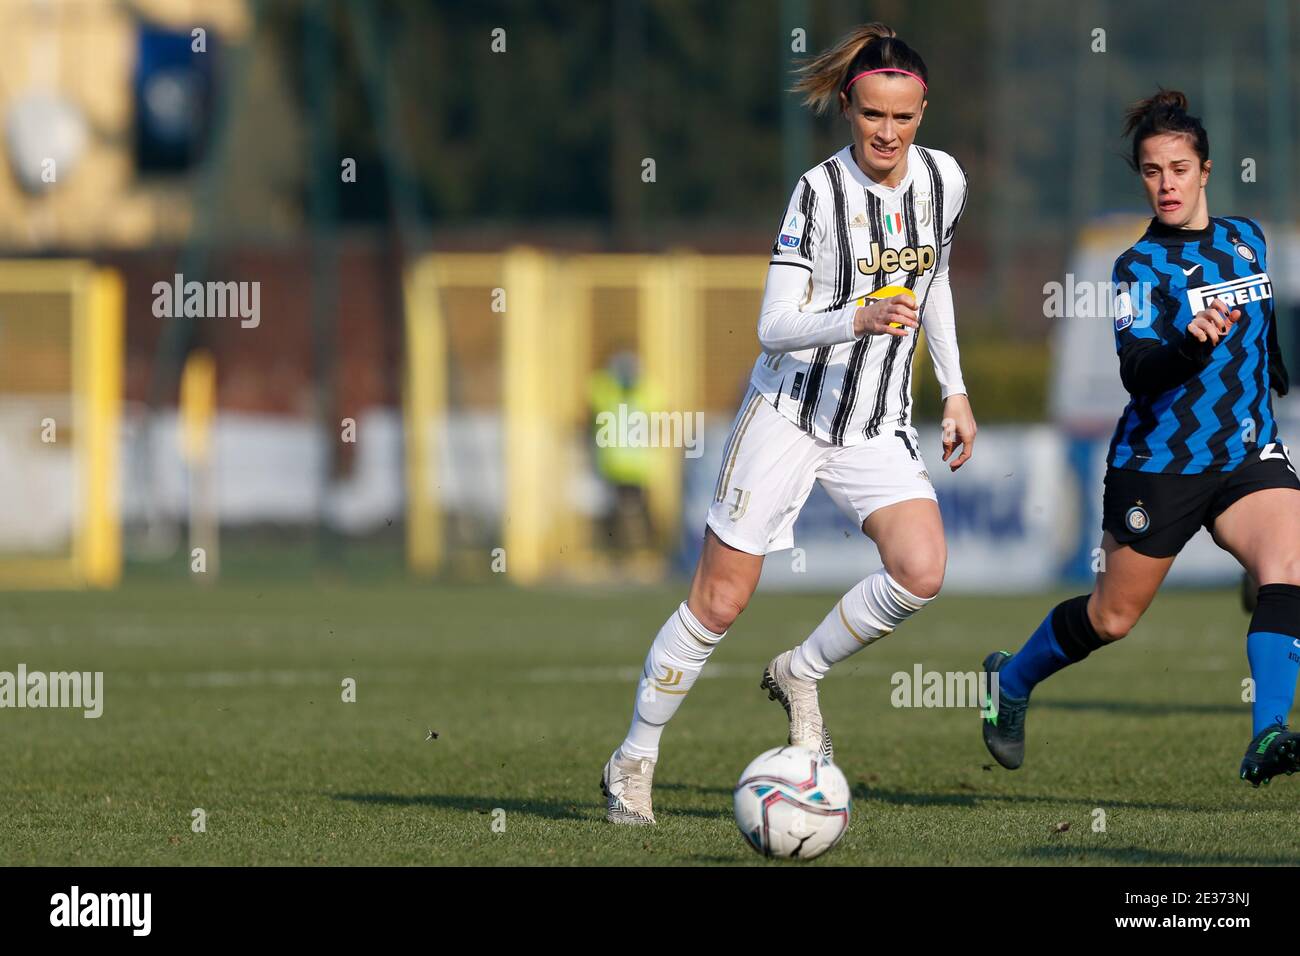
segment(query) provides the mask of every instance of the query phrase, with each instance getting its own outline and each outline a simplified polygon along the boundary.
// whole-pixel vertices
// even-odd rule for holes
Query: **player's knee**
[[[1300,585],[1300,553],[1292,555],[1283,555],[1268,562],[1258,570],[1260,584],[1277,584]]]
[[[1136,624],[1140,615],[1126,609],[1097,605],[1089,608],[1089,617],[1099,638],[1107,643],[1119,640],[1126,636]]]
[[[937,596],[943,584],[946,566],[946,556],[941,549],[927,552],[912,553],[894,563],[896,567],[887,567],[889,574],[898,584],[917,597],[928,599]]]
[[[721,633],[729,629],[747,605],[750,596],[743,589],[727,582],[705,582],[697,591],[695,596],[698,600],[691,602],[691,610],[702,625],[713,633]]]

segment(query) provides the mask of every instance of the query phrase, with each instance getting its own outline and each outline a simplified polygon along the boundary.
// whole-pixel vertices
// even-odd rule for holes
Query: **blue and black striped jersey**
[[[1253,448],[1278,440],[1270,396],[1270,357],[1277,376],[1286,377],[1277,352],[1271,280],[1267,272],[1267,252],[1263,232],[1255,221],[1243,218],[1211,218],[1205,230],[1183,230],[1164,226],[1154,218],[1142,238],[1116,260],[1112,279],[1116,285],[1115,336],[1125,386],[1132,396],[1117,425],[1107,460],[1112,467],[1160,473],[1185,474],[1233,470]],[[1185,334],[1190,320],[1217,298],[1242,315],[1215,348]]]

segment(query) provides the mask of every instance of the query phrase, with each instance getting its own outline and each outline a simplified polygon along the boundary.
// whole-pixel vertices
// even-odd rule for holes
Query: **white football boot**
[[[652,825],[656,823],[652,808],[651,792],[655,761],[632,757],[623,757],[620,747],[612,754],[602,773],[601,790],[607,801],[607,820],[614,823],[633,825]]]
[[[791,648],[773,659],[765,670],[760,688],[769,691],[769,699],[779,701],[786,711],[789,721],[788,743],[793,746],[800,746],[820,754],[827,760],[833,760],[833,748],[830,736],[824,725],[819,707],[817,682],[796,678],[790,671],[790,661],[794,652]]]

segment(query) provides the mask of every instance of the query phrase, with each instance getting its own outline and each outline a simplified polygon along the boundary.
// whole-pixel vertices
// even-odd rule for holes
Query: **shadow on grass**
[[[1259,808],[1248,804],[1227,805],[1220,803],[1205,806],[1171,803],[1125,800],[1092,796],[1072,797],[1063,796],[972,791],[960,793],[922,793],[885,789],[858,783],[851,788],[852,800],[877,801],[893,805],[926,807],[949,806],[975,808],[984,803],[1003,802],[1014,804],[1051,804],[1079,806],[1090,809],[1101,805],[1108,811],[1113,809],[1158,810],[1191,813],[1215,813],[1254,810]]]
[[[1148,716],[1164,716],[1177,714],[1220,715],[1240,716],[1249,712],[1243,705],[1227,703],[1163,702],[1130,700],[1042,700],[1034,702],[1035,708],[1050,709],[1078,712],[1099,712]]]
[[[1089,796],[1072,797],[1036,794],[1014,794],[992,791],[971,790],[967,792],[916,792],[888,789],[859,782],[851,786],[851,798],[855,801],[875,801],[902,806],[937,807],[947,806],[975,808],[984,803],[995,802],[1074,805],[1091,809],[1097,806],[1142,810],[1158,810],[1197,813],[1256,810],[1258,806],[1248,803],[1229,805],[1222,803],[1200,806],[1185,804],[1127,800]],[[682,792],[704,796],[711,795],[730,798],[733,792],[732,788],[678,783],[656,783],[654,790]],[[730,813],[729,808],[712,813],[706,810],[672,809],[673,813],[691,813],[699,817],[726,816]]]
[[[363,804],[408,807],[427,807],[477,813],[488,816],[494,809],[501,808],[510,813],[555,820],[568,820],[588,822],[604,819],[604,807],[596,802],[579,804],[553,801],[446,794],[334,793],[325,795],[332,799]],[[687,807],[655,807],[656,811],[662,810],[677,816],[688,816],[706,819],[719,819],[730,816],[730,807],[715,810]]]
[[[1061,845],[1037,847],[1021,851],[1023,856],[1065,864],[1070,862],[1086,865],[1099,862],[1131,864],[1167,865],[1249,865],[1272,866],[1296,865],[1300,857],[1275,855],[1238,855],[1222,853],[1188,853],[1164,850],[1151,850],[1135,847],[1107,847],[1083,848],[1076,846]]]

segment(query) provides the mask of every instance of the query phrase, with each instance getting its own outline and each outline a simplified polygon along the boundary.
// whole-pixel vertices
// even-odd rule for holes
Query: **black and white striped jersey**
[[[946,152],[911,145],[905,177],[896,187],[876,184],[856,165],[851,144],[800,177],[774,242],[759,329],[763,352],[754,365],[750,382],[782,414],[812,436],[837,445],[853,445],[911,422],[911,365],[918,336],[867,335],[857,339],[852,332],[853,314],[869,298],[892,294],[900,286],[914,293],[944,396],[963,392],[947,276],[948,250],[967,198],[967,178],[960,164]]]

